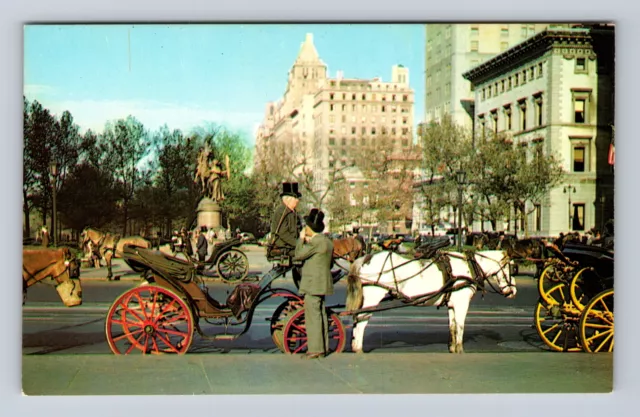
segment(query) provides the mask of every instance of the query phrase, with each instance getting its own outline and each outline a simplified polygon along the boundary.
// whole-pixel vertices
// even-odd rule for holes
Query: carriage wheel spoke
[[[157,337],[167,345],[173,352],[178,353],[179,351],[172,345],[170,341],[159,333],[157,333]]]
[[[585,323],[585,327],[593,328],[598,329],[610,329],[611,327],[612,326],[607,324],[593,323]]]
[[[121,340],[125,338],[129,338],[132,336],[133,336],[138,333],[142,332],[142,329],[139,329],[138,331],[125,333],[119,336],[114,338],[113,341],[116,342]]]
[[[552,341],[552,344],[556,345],[556,343],[559,338],[562,334],[562,329],[560,329]]]
[[[138,300],[138,305],[139,305],[143,315],[144,315],[144,319],[148,319],[148,316],[146,310],[146,306],[144,301],[137,292],[133,294]],[[129,307],[128,310],[131,310]]]
[[[307,343],[306,341],[303,343],[293,352],[292,353],[296,354],[300,352],[302,350],[307,347]]]
[[[585,340],[588,343],[596,339],[601,338],[608,335],[612,335],[613,331],[613,329],[610,329],[610,330],[599,333],[597,333],[590,337]]]
[[[188,334],[188,333],[183,331],[170,329],[163,328],[159,328],[158,331],[161,332],[171,335],[182,336],[186,337]]]
[[[593,351],[598,352],[599,352],[604,345],[613,337],[613,331],[611,331],[602,343]]]
[[[555,324],[551,327],[550,327],[542,332],[544,333],[542,334],[546,334],[545,335],[549,332],[555,328],[559,327],[559,324],[557,323]]]
[[[603,305],[604,309],[607,313],[611,313],[611,312],[608,307],[604,301],[604,297],[599,300],[599,303]]]

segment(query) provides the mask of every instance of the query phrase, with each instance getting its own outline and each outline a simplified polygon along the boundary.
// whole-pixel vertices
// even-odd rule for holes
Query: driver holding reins
[[[267,253],[267,258],[276,258],[280,257],[285,258],[293,256],[297,241],[302,229],[301,221],[296,210],[301,194],[298,190],[298,183],[292,183],[286,182],[282,184],[281,202],[276,209],[271,220],[271,224],[270,231],[271,235],[270,242]],[[292,271],[294,283],[298,288],[301,276],[299,268],[294,267]]]

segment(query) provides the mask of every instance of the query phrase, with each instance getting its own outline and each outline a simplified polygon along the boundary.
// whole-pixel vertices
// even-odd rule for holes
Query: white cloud
[[[251,142],[254,143],[254,134],[256,126],[261,122],[263,114],[259,112],[227,112],[196,105],[186,105],[148,100],[59,100],[51,101],[38,98],[42,105],[47,108],[54,114],[59,115],[67,109],[73,115],[75,123],[80,126],[81,133],[89,129],[95,132],[102,132],[107,121],[125,118],[130,114],[143,123],[146,129],[155,130],[165,124],[171,129],[180,129],[187,134],[192,128],[210,123],[215,123],[233,130],[241,130],[247,133]]]
[[[23,91],[25,96],[29,97],[35,95],[41,95],[54,94],[57,90],[53,87],[48,85],[38,84],[25,84]]]

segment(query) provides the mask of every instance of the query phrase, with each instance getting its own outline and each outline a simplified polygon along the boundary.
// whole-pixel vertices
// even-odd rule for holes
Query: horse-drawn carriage
[[[614,253],[601,247],[581,244],[566,244],[562,249],[560,256],[548,259],[538,281],[538,291],[540,297],[535,309],[534,316],[535,327],[542,341],[552,350],[561,351],[612,352],[614,345]]]
[[[125,261],[133,268],[144,272],[145,282],[121,295],[109,309],[106,322],[106,336],[111,350],[117,354],[128,354],[138,350],[144,353],[186,353],[197,330],[202,338],[212,340],[235,340],[248,331],[258,305],[269,299],[278,298],[283,299],[269,319],[273,343],[284,353],[303,353],[307,350],[305,321],[302,297],[290,289],[273,286],[275,279],[283,276],[294,267],[289,257],[269,258],[275,267],[262,276],[258,284],[244,283],[237,285],[224,304],[210,296],[194,264],[156,251],[128,246],[124,251]],[[357,300],[350,311],[338,313],[334,310],[343,306],[328,306],[330,351],[342,352],[346,344],[346,329],[339,316],[352,315],[358,319],[358,325],[354,332],[353,351],[361,350],[364,327],[372,312],[401,306],[445,304],[456,314],[450,317],[453,324],[452,335],[456,352],[462,352],[462,336],[467,308],[473,293],[494,275],[496,282],[495,291],[506,296],[515,296],[515,282],[509,275],[505,253],[498,251],[481,252],[467,256],[451,254],[452,275],[447,278],[441,274],[435,263],[424,260],[404,258],[392,252],[385,252],[374,255],[369,259],[363,256],[363,248],[357,240],[351,239],[350,244],[338,244],[334,240],[334,260],[341,258],[353,263],[349,273],[350,298]],[[393,289],[400,303],[391,307],[387,304],[377,305],[382,298],[373,289],[381,290],[383,296]],[[201,320],[225,328],[221,334],[205,334],[200,325]],[[334,282],[340,280],[347,273],[345,268],[334,271]],[[245,326],[241,331],[231,333],[227,330],[236,326]],[[371,280],[368,274],[373,267],[378,278]],[[353,296],[353,287],[357,287],[359,282],[359,295]]]
[[[257,307],[268,299],[279,298],[283,300],[270,318],[272,339],[278,348],[285,353],[301,353],[306,351],[306,335],[303,308],[303,298],[294,291],[272,285],[276,279],[283,276],[296,267],[288,256],[274,257],[269,259],[274,265],[270,271],[261,277],[258,284],[244,283],[238,284],[223,304],[211,297],[194,262],[173,257],[161,252],[127,245],[122,256],[131,268],[144,274],[145,280],[143,284],[127,291],[114,302],[108,311],[106,323],[106,335],[110,349],[117,354],[128,354],[138,350],[144,353],[185,353],[191,344],[196,330],[202,338],[212,340],[235,340],[249,330]],[[341,352],[345,345],[345,328],[338,315],[328,306],[330,351]],[[341,258],[351,261],[362,253],[362,247],[353,242],[349,244],[334,245],[334,259]],[[200,325],[201,321],[224,327],[224,332],[216,334],[205,334]],[[346,274],[345,270],[336,269],[333,280],[338,280]],[[228,329],[237,326],[245,326],[241,331],[229,333]],[[349,254],[355,246],[357,253]]]

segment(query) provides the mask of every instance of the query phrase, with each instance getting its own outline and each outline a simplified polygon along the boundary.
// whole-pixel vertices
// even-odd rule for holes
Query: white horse
[[[510,276],[509,259],[504,251],[493,250],[476,252],[473,259],[479,268],[471,267],[464,254],[456,252],[448,252],[451,270],[451,278],[444,275],[432,259],[408,259],[392,252],[385,251],[374,254],[366,264],[367,257],[358,259],[353,263],[349,272],[346,307],[348,311],[354,311],[370,307],[373,312],[383,298],[390,293],[393,297],[419,305],[447,306],[449,318],[449,352],[454,353],[463,353],[463,341],[464,325],[470,302],[477,289],[486,283],[496,292],[512,299],[516,294],[515,279]],[[372,312],[366,311],[355,314],[352,344],[352,352],[361,353],[363,348],[364,331]],[[488,277],[493,277],[497,287],[493,286]]]

